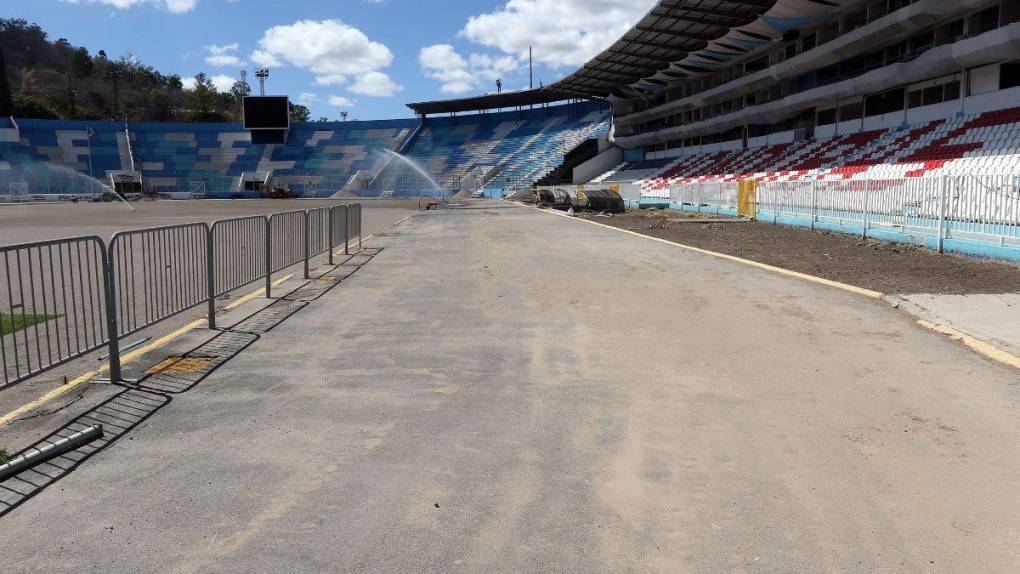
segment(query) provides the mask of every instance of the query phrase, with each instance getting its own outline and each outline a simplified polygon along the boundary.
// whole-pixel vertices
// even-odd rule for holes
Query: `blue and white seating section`
[[[422,188],[421,178],[411,178],[381,170],[388,164],[383,149],[395,150],[419,128],[419,119],[354,122],[301,123],[292,125],[286,144],[252,145],[249,132],[237,124],[173,124],[6,119],[0,126],[0,178],[11,179],[19,167],[43,165],[78,174],[89,174],[108,183],[112,171],[140,171],[146,189],[154,191],[199,191],[211,197],[241,197],[255,194],[242,191],[243,174],[271,173],[273,183],[285,185],[302,196],[332,196],[359,172],[371,175],[377,183],[359,194],[407,196],[435,191]],[[527,186],[561,164],[564,155],[579,143],[608,129],[608,110],[592,102],[510,112],[429,119],[407,151],[408,155],[421,163],[442,186],[457,190],[464,175],[480,167],[490,168],[494,184],[508,190]]]
[[[140,171],[147,187],[155,191],[175,189],[181,191],[200,190],[212,197],[244,196],[239,184],[242,174],[256,172],[272,172],[275,183],[289,184],[299,192],[313,196],[328,196],[339,190],[357,171],[376,169],[383,161],[380,150],[394,148],[418,126],[418,120],[402,120],[367,122],[305,123],[292,126],[286,145],[253,145],[248,131],[238,124],[179,124],[16,120],[18,129],[0,129],[0,134],[15,132],[17,137],[0,137],[0,176],[21,166],[42,164],[70,170],[108,181],[109,173],[119,171]]]
[[[474,169],[481,168],[490,175],[485,188],[508,194],[528,186],[549,173],[561,164],[566,154],[586,139],[597,137],[609,129],[609,110],[598,104],[586,102],[545,108],[449,118],[430,118],[406,152],[408,157],[421,165],[446,193],[454,193],[460,190],[461,180]],[[421,177],[398,165],[393,165],[372,186],[381,190],[392,190],[397,197],[436,193]]]

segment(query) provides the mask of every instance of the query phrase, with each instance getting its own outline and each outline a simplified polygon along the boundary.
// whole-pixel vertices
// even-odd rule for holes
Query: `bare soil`
[[[631,210],[624,214],[608,217],[585,214],[581,216],[602,223],[683,244],[727,254],[886,293],[908,294],[921,293],[944,294],[992,294],[1020,292],[1020,265],[949,254],[940,255],[930,250],[915,246],[860,238],[849,235],[760,222],[742,221],[705,214],[696,214],[666,210]]]

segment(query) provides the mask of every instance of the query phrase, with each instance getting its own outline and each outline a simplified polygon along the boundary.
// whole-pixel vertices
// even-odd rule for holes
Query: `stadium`
[[[547,85],[442,99],[406,97],[407,119],[295,121],[295,95],[241,94],[230,121],[147,121],[10,116],[0,119],[0,361],[0,515],[10,571],[297,571],[1014,572],[1020,570],[1018,393],[1020,340],[1020,2],[1007,0],[660,0],[621,35]]]

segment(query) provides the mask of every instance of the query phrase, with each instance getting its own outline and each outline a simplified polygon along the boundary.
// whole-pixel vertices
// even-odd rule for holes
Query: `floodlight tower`
[[[260,96],[265,96],[265,82],[269,75],[269,68],[261,68],[255,70],[255,74],[258,79],[260,83]]]

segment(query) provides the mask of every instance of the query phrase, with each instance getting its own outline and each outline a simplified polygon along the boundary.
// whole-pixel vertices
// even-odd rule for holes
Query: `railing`
[[[0,361],[3,367],[2,388],[13,385],[55,366],[72,360],[106,345],[109,340],[107,320],[107,250],[99,237],[73,238],[0,247],[2,280],[0,286],[0,347]]]
[[[944,176],[879,179],[762,182],[757,187],[757,210],[759,219],[776,222],[787,217],[806,221],[813,227],[820,222],[858,225],[865,237],[871,228],[883,227],[922,232],[936,237],[939,251],[946,239],[956,236],[1003,245],[1020,243],[1020,175],[945,175]],[[689,210],[716,212],[737,210],[737,182],[706,182],[674,185],[668,191],[670,204]],[[665,194],[658,190],[643,193],[644,197],[661,197]]]
[[[194,307],[208,299],[208,261],[209,227],[202,222],[122,232],[114,235],[109,245],[110,279],[114,304],[110,314],[117,322],[110,330],[121,336],[127,336]]]
[[[210,225],[198,223],[142,229],[115,234],[108,245],[98,237],[80,237],[0,247],[0,361],[3,371],[0,390],[108,346],[111,380],[120,380],[119,340],[206,303],[209,328],[216,328],[215,300],[222,295],[265,278],[266,296],[271,297],[271,275],[303,261],[305,278],[309,277],[311,259],[327,251],[332,265],[335,247],[343,245],[346,254],[356,236],[361,246],[361,205],[355,204],[216,221]]]

